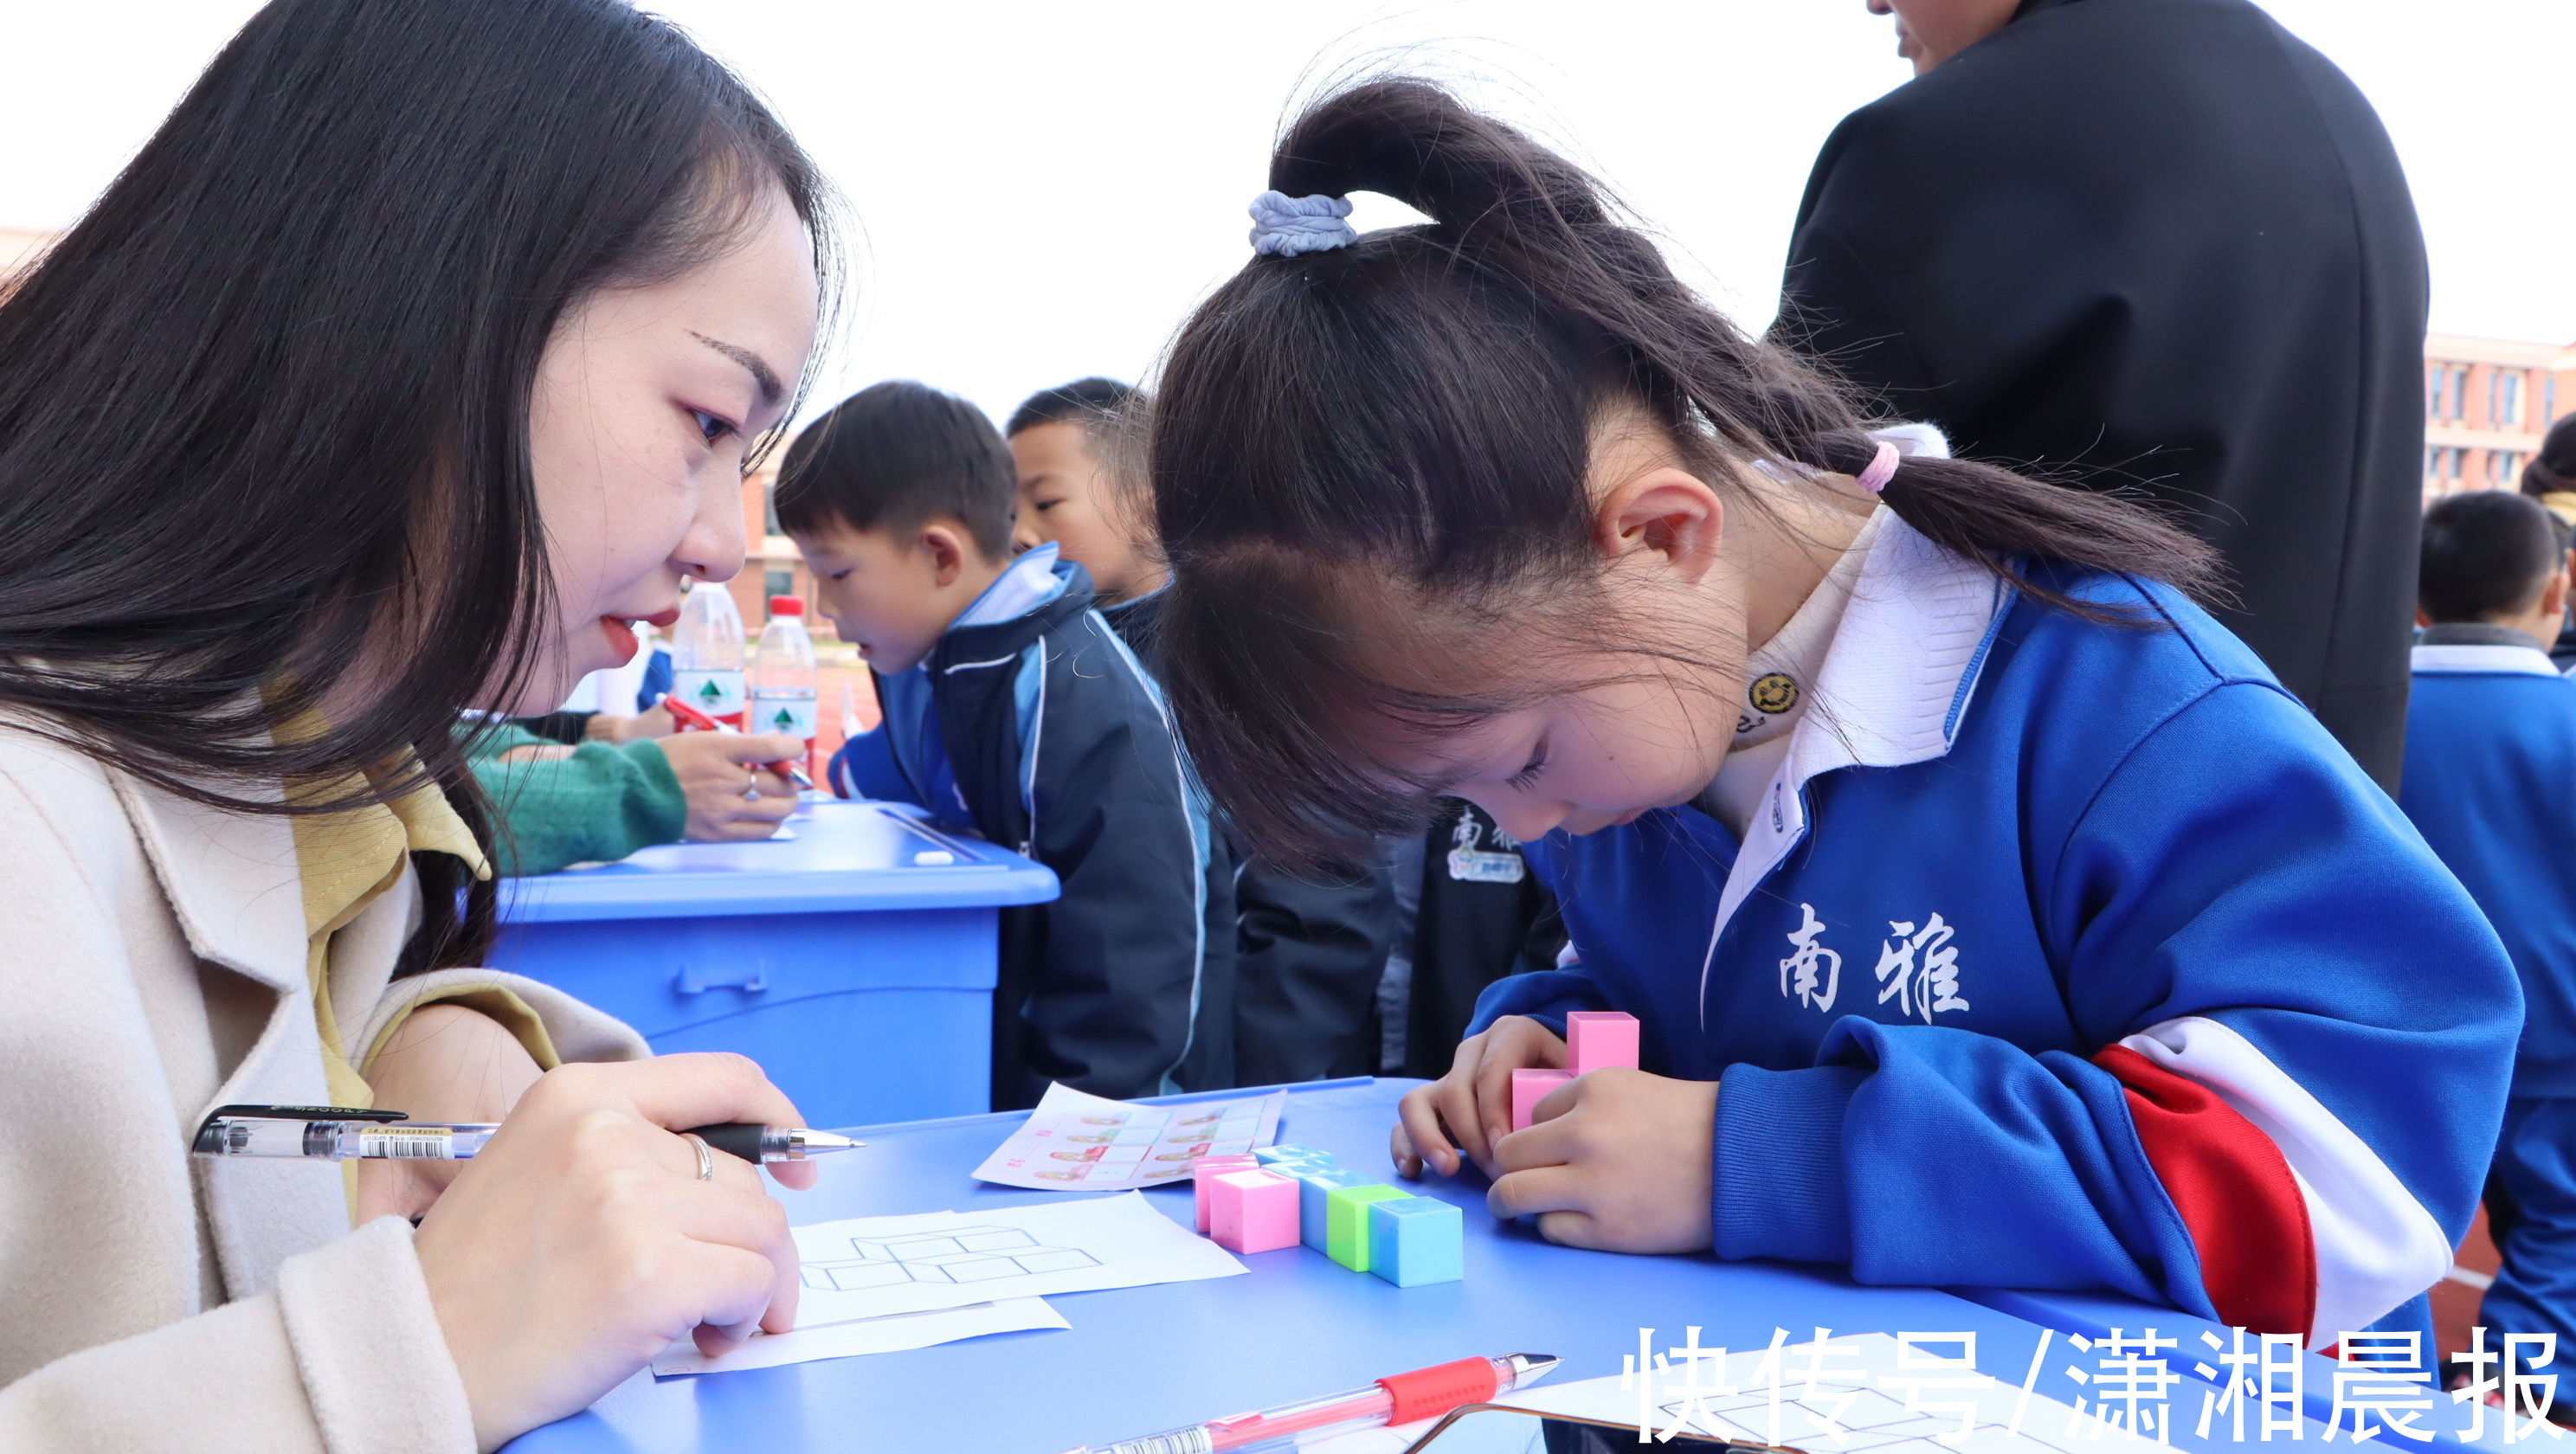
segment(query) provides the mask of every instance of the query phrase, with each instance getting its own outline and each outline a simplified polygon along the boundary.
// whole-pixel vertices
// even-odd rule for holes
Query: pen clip
[[[245,1119],[299,1121],[355,1121],[390,1123],[408,1120],[408,1113],[397,1110],[325,1106],[292,1106],[233,1104],[215,1107],[207,1116],[201,1126],[219,1119]]]

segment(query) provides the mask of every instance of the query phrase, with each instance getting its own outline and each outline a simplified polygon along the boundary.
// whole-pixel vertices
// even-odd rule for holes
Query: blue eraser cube
[[[1300,1187],[1300,1222],[1301,1242],[1320,1252],[1327,1251],[1327,1226],[1326,1197],[1333,1190],[1368,1184],[1370,1178],[1345,1171],[1337,1166],[1320,1166],[1309,1164],[1275,1163],[1271,1168],[1291,1177]]]
[[[1376,1202],[1367,1209],[1371,1222],[1371,1272],[1400,1287],[1463,1280],[1463,1215],[1459,1207],[1442,1200],[1417,1195]]]
[[[1265,1164],[1288,1161],[1309,1162],[1330,1165],[1338,1163],[1330,1153],[1291,1143],[1254,1148],[1253,1155]]]

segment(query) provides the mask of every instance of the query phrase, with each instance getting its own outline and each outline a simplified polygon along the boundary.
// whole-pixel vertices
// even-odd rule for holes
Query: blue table
[[[999,907],[1053,899],[1058,881],[1045,867],[988,844],[941,831],[910,806],[819,799],[790,820],[791,837],[756,843],[671,845],[644,850],[620,862],[506,882],[494,964],[561,988],[637,1027],[658,1051],[732,1050],[757,1058],[815,1125],[918,1119],[981,1111],[989,1105],[990,1037]]]
[[[1759,1349],[1783,1326],[1800,1342],[1820,1325],[1838,1332],[1975,1332],[1981,1368],[2017,1384],[2042,1336],[2036,1324],[1940,1291],[1858,1287],[1838,1270],[1686,1257],[1630,1257],[1556,1247],[1486,1214],[1480,1186],[1430,1180],[1418,1189],[1467,1207],[1466,1281],[1402,1290],[1300,1248],[1249,1257],[1246,1276],[1055,1297],[1072,1329],[1006,1334],[919,1350],[661,1382],[639,1374],[586,1413],[533,1432],[509,1446],[514,1454],[652,1454],[738,1449],[780,1454],[942,1450],[1043,1454],[1367,1383],[1378,1376],[1474,1354],[1530,1351],[1565,1357],[1553,1382],[1618,1374],[1643,1325],[1666,1347],[1696,1323],[1703,1345]],[[816,1191],[785,1194],[794,1220],[1012,1205],[1057,1195],[980,1185],[967,1174],[1007,1133],[1016,1113],[865,1129],[871,1148],[826,1162]],[[1384,1169],[1393,1101],[1414,1082],[1355,1080],[1295,1088],[1280,1138],[1330,1150],[1358,1170]],[[2175,1390],[2180,1448],[2221,1448],[2188,1435],[2200,1401],[2189,1382]],[[2042,1390],[2064,1397],[2080,1390],[2059,1373],[2073,1351],[2057,1337]],[[1193,1213],[1184,1190],[1147,1193],[1163,1212],[1186,1226]],[[2179,1315],[2138,1306],[2131,1325],[2171,1329]]]

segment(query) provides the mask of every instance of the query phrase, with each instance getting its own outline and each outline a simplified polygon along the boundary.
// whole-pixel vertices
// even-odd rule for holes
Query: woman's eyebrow
[[[763,407],[774,405],[784,396],[784,388],[776,372],[757,354],[751,350],[691,331],[691,336],[703,344],[739,364],[752,375],[760,391],[760,402]]]

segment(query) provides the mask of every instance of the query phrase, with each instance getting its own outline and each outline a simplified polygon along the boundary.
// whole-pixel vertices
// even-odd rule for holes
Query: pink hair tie
[[[1899,450],[1892,442],[1880,441],[1873,459],[1856,477],[1856,483],[1868,493],[1881,493],[1896,471],[1901,456]]]

